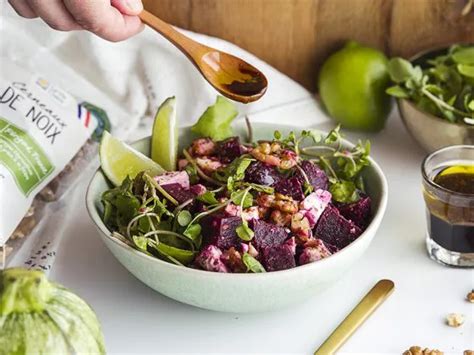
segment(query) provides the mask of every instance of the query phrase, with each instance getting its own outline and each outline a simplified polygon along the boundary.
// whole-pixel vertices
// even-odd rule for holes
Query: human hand
[[[40,17],[52,28],[60,31],[87,30],[107,40],[115,42],[126,39],[140,32],[143,28],[143,24],[137,15],[143,10],[142,0],[9,0],[10,4],[20,16],[27,18],[33,18]]]

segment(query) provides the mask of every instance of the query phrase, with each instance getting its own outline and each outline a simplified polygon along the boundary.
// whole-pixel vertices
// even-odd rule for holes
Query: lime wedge
[[[166,170],[171,171],[176,170],[178,151],[178,128],[176,122],[176,101],[175,97],[170,97],[163,102],[156,113],[152,132],[151,147],[151,158]]]
[[[120,185],[127,176],[134,178],[139,172],[146,171],[153,176],[161,174],[165,171],[161,166],[143,154],[135,150],[123,142],[109,134],[107,131],[104,131],[99,150],[100,160],[102,170],[109,180],[116,186]]]

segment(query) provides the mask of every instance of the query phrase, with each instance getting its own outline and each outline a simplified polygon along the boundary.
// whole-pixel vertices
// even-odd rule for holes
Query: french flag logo
[[[80,104],[79,103],[78,108],[77,115],[79,120],[82,121],[85,127],[88,128],[90,123],[91,118],[91,114],[89,110],[88,110]]]

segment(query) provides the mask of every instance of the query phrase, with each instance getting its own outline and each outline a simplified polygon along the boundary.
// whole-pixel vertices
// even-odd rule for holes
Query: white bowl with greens
[[[88,188],[86,200],[88,211],[98,230],[101,238],[120,263],[136,277],[153,289],[175,300],[204,309],[229,312],[256,312],[272,310],[297,304],[322,292],[343,275],[363,255],[376,233],[385,211],[387,200],[387,187],[386,180],[379,166],[371,158],[365,157],[365,165],[359,177],[364,181],[365,193],[372,201],[370,222],[356,239],[340,250],[319,260],[285,270],[265,272],[260,265],[254,268],[246,261],[247,271],[215,272],[199,269],[203,264],[189,262],[189,267],[180,264],[187,261],[186,255],[174,254],[166,255],[166,249],[152,251],[140,248],[145,237],[130,234],[130,230],[136,226],[133,221],[119,234],[104,223],[104,211],[102,199],[105,191],[110,191],[111,183],[100,168],[96,173]],[[275,124],[253,123],[252,128],[254,141],[273,139],[275,129],[282,136],[289,136],[293,127]],[[190,128],[179,129],[178,139],[173,138],[174,143],[179,140],[179,149],[187,148],[196,137]],[[143,153],[142,157],[156,154],[150,153],[150,138],[146,138],[132,144],[133,148]],[[241,121],[233,125],[232,135],[240,137],[241,141],[245,141],[247,134],[246,125]],[[340,148],[354,149],[354,145],[342,139]],[[158,242],[151,240],[149,246],[157,247]],[[178,226],[178,235],[187,234]],[[231,134],[229,126],[225,135]],[[314,136],[317,131],[310,131]],[[241,200],[246,200],[244,195]]]

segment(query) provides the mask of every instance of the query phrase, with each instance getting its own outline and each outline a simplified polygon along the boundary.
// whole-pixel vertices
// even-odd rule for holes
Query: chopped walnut
[[[403,353],[403,355],[442,355],[445,354],[441,351],[437,350],[431,350],[427,348],[423,349],[421,347],[417,346],[413,346]]]
[[[451,313],[446,316],[447,323],[448,325],[452,327],[457,327],[461,326],[464,322],[464,315],[456,313]]]
[[[271,208],[287,213],[294,213],[298,211],[298,203],[289,196],[283,195],[278,193],[274,195],[265,194],[261,194],[258,196],[256,201],[258,206],[267,208]]]
[[[474,303],[474,288],[472,291],[467,294],[466,298],[468,302],[473,303]]]
[[[289,226],[292,220],[292,216],[290,213],[282,212],[278,210],[273,210],[270,216],[270,218],[276,225],[281,226]]]

